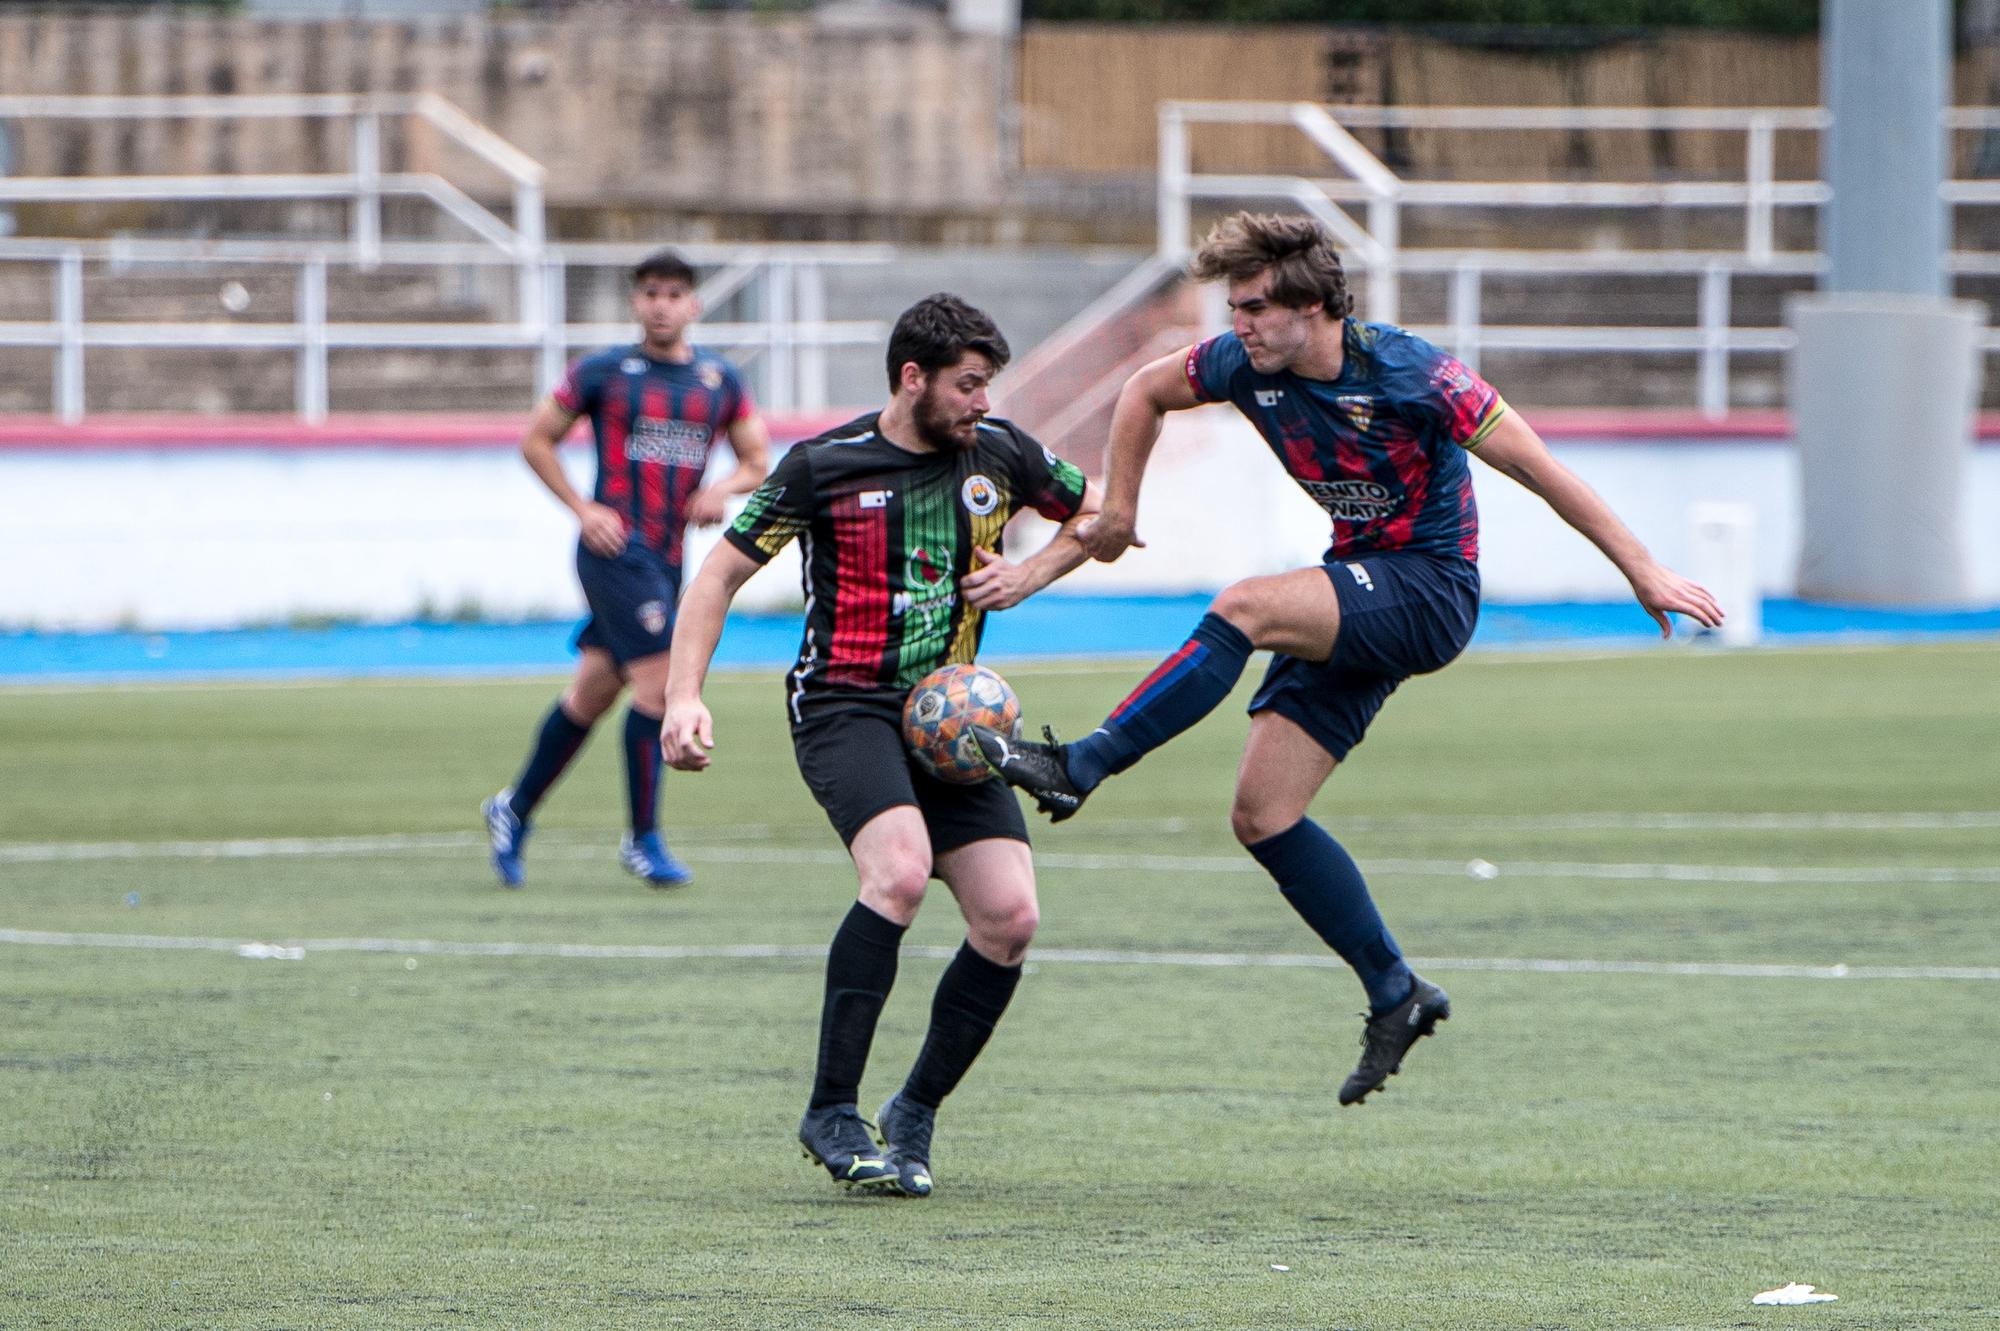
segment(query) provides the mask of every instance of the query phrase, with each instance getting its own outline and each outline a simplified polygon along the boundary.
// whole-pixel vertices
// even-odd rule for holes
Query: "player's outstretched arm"
[[[663,757],[670,766],[687,772],[706,769],[714,743],[712,718],[700,695],[734,595],[761,566],[725,540],[712,549],[679,607],[670,652],[661,735]]]
[[[1062,524],[1043,548],[1019,563],[1008,562],[1002,555],[978,546],[972,552],[979,566],[960,580],[960,591],[969,605],[988,611],[1008,609],[1084,564],[1089,557],[1077,533],[1097,517],[1103,500],[1095,483],[1087,482],[1078,510]]]
[[[611,508],[579,495],[570,483],[557,455],[558,445],[578,416],[551,396],[541,402],[526,429],[520,447],[524,460],[542,483],[578,520],[584,547],[601,556],[616,556],[624,547],[627,537],[623,519]]]
[[[1552,456],[1540,436],[1510,408],[1475,451],[1477,456],[1542,498],[1563,520],[1595,544],[1627,578],[1640,604],[1659,624],[1664,638],[1672,635],[1671,613],[1684,613],[1708,628],[1720,626],[1724,615],[1711,592],[1659,563],[1602,499],[1583,480]]]
[[[1136,535],[1136,512],[1144,469],[1159,437],[1166,412],[1191,408],[1201,404],[1185,374],[1187,347],[1142,367],[1126,381],[1117,399],[1111,424],[1102,513],[1078,533],[1090,558],[1112,563],[1128,549],[1146,544]]]
[[[749,493],[761,484],[768,472],[770,447],[768,430],[761,416],[754,412],[739,418],[728,427],[727,436],[737,464],[734,470],[713,485],[700,488],[689,499],[689,523],[697,527],[714,525],[724,520],[728,499]]]

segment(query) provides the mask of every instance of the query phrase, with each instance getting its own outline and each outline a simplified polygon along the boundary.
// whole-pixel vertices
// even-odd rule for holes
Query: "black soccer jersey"
[[[985,613],[963,602],[958,581],[974,568],[974,547],[997,551],[1003,526],[1026,506],[1057,522],[1069,519],[1082,505],[1084,476],[1006,420],[982,420],[971,449],[915,454],[880,436],[876,412],[789,449],[725,535],[735,547],[762,564],[796,536],[803,542],[806,619],[803,641],[791,678],[791,712],[797,722],[808,699],[846,695],[898,696],[939,665],[972,661],[983,633]]]

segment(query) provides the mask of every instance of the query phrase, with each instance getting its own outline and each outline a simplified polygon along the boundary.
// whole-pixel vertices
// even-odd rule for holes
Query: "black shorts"
[[[914,766],[901,738],[900,699],[890,699],[879,707],[845,702],[812,714],[792,730],[795,753],[802,776],[844,843],[849,845],[864,825],[887,808],[913,804],[924,818],[934,857],[983,839],[1000,838],[1029,842],[1025,820],[1015,793],[996,777],[971,786],[943,783]]]
[[[598,556],[579,544],[575,567],[591,614],[577,629],[573,642],[574,648],[597,647],[608,651],[618,665],[668,651],[676,612],[680,572],[661,553],[630,539],[620,553],[611,557]]]
[[[1333,656],[1321,664],[1277,653],[1248,711],[1275,711],[1295,722],[1338,762],[1360,743],[1372,718],[1403,679],[1439,669],[1457,657],[1470,639],[1478,614],[1479,582],[1476,566],[1462,560],[1409,551],[1330,561],[1322,566],[1334,587],[1341,611]]]

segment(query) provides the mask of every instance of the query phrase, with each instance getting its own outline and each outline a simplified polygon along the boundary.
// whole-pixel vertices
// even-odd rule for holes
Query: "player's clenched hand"
[[[585,503],[579,512],[581,541],[591,553],[604,557],[616,556],[623,550],[627,537],[624,521],[614,509],[594,501]]]
[[[1642,607],[1660,624],[1663,638],[1672,635],[1671,613],[1684,613],[1706,628],[1717,628],[1723,623],[1724,616],[1718,602],[1707,589],[1660,564],[1650,564],[1630,575],[1633,590]]]
[[[709,750],[714,747],[712,717],[705,705],[697,699],[684,702],[672,702],[667,705],[662,719],[661,740],[663,758],[669,766],[682,771],[701,771],[710,764]]]
[[[1136,535],[1134,517],[1107,509],[1103,512],[1079,525],[1076,535],[1088,555],[1099,562],[1114,562],[1130,548],[1144,548],[1146,543]]]
[[[1038,589],[1034,577],[1021,566],[984,547],[974,546],[973,556],[981,566],[960,580],[960,591],[969,605],[982,610],[1002,610],[1018,604]]]
[[[727,497],[710,487],[703,487],[695,492],[688,501],[688,523],[696,527],[705,527],[718,524],[725,518]]]

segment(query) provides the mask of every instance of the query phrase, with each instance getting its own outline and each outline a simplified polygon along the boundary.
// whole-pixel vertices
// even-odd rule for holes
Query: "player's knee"
[[[1000,965],[1018,965],[1024,957],[1039,925],[1039,911],[1037,903],[1030,899],[993,913],[973,923],[969,929],[975,949]]]
[[[872,909],[897,923],[907,923],[915,914],[927,891],[931,867],[928,860],[912,856],[901,856],[868,866],[861,878],[861,900]]]
[[[1227,621],[1255,644],[1268,629],[1266,601],[1254,578],[1230,585],[1217,595],[1209,607],[1210,612]]]
[[[1247,848],[1277,835],[1296,823],[1301,815],[1292,810],[1254,802],[1239,797],[1232,806],[1230,816],[1232,830],[1239,843]]]

